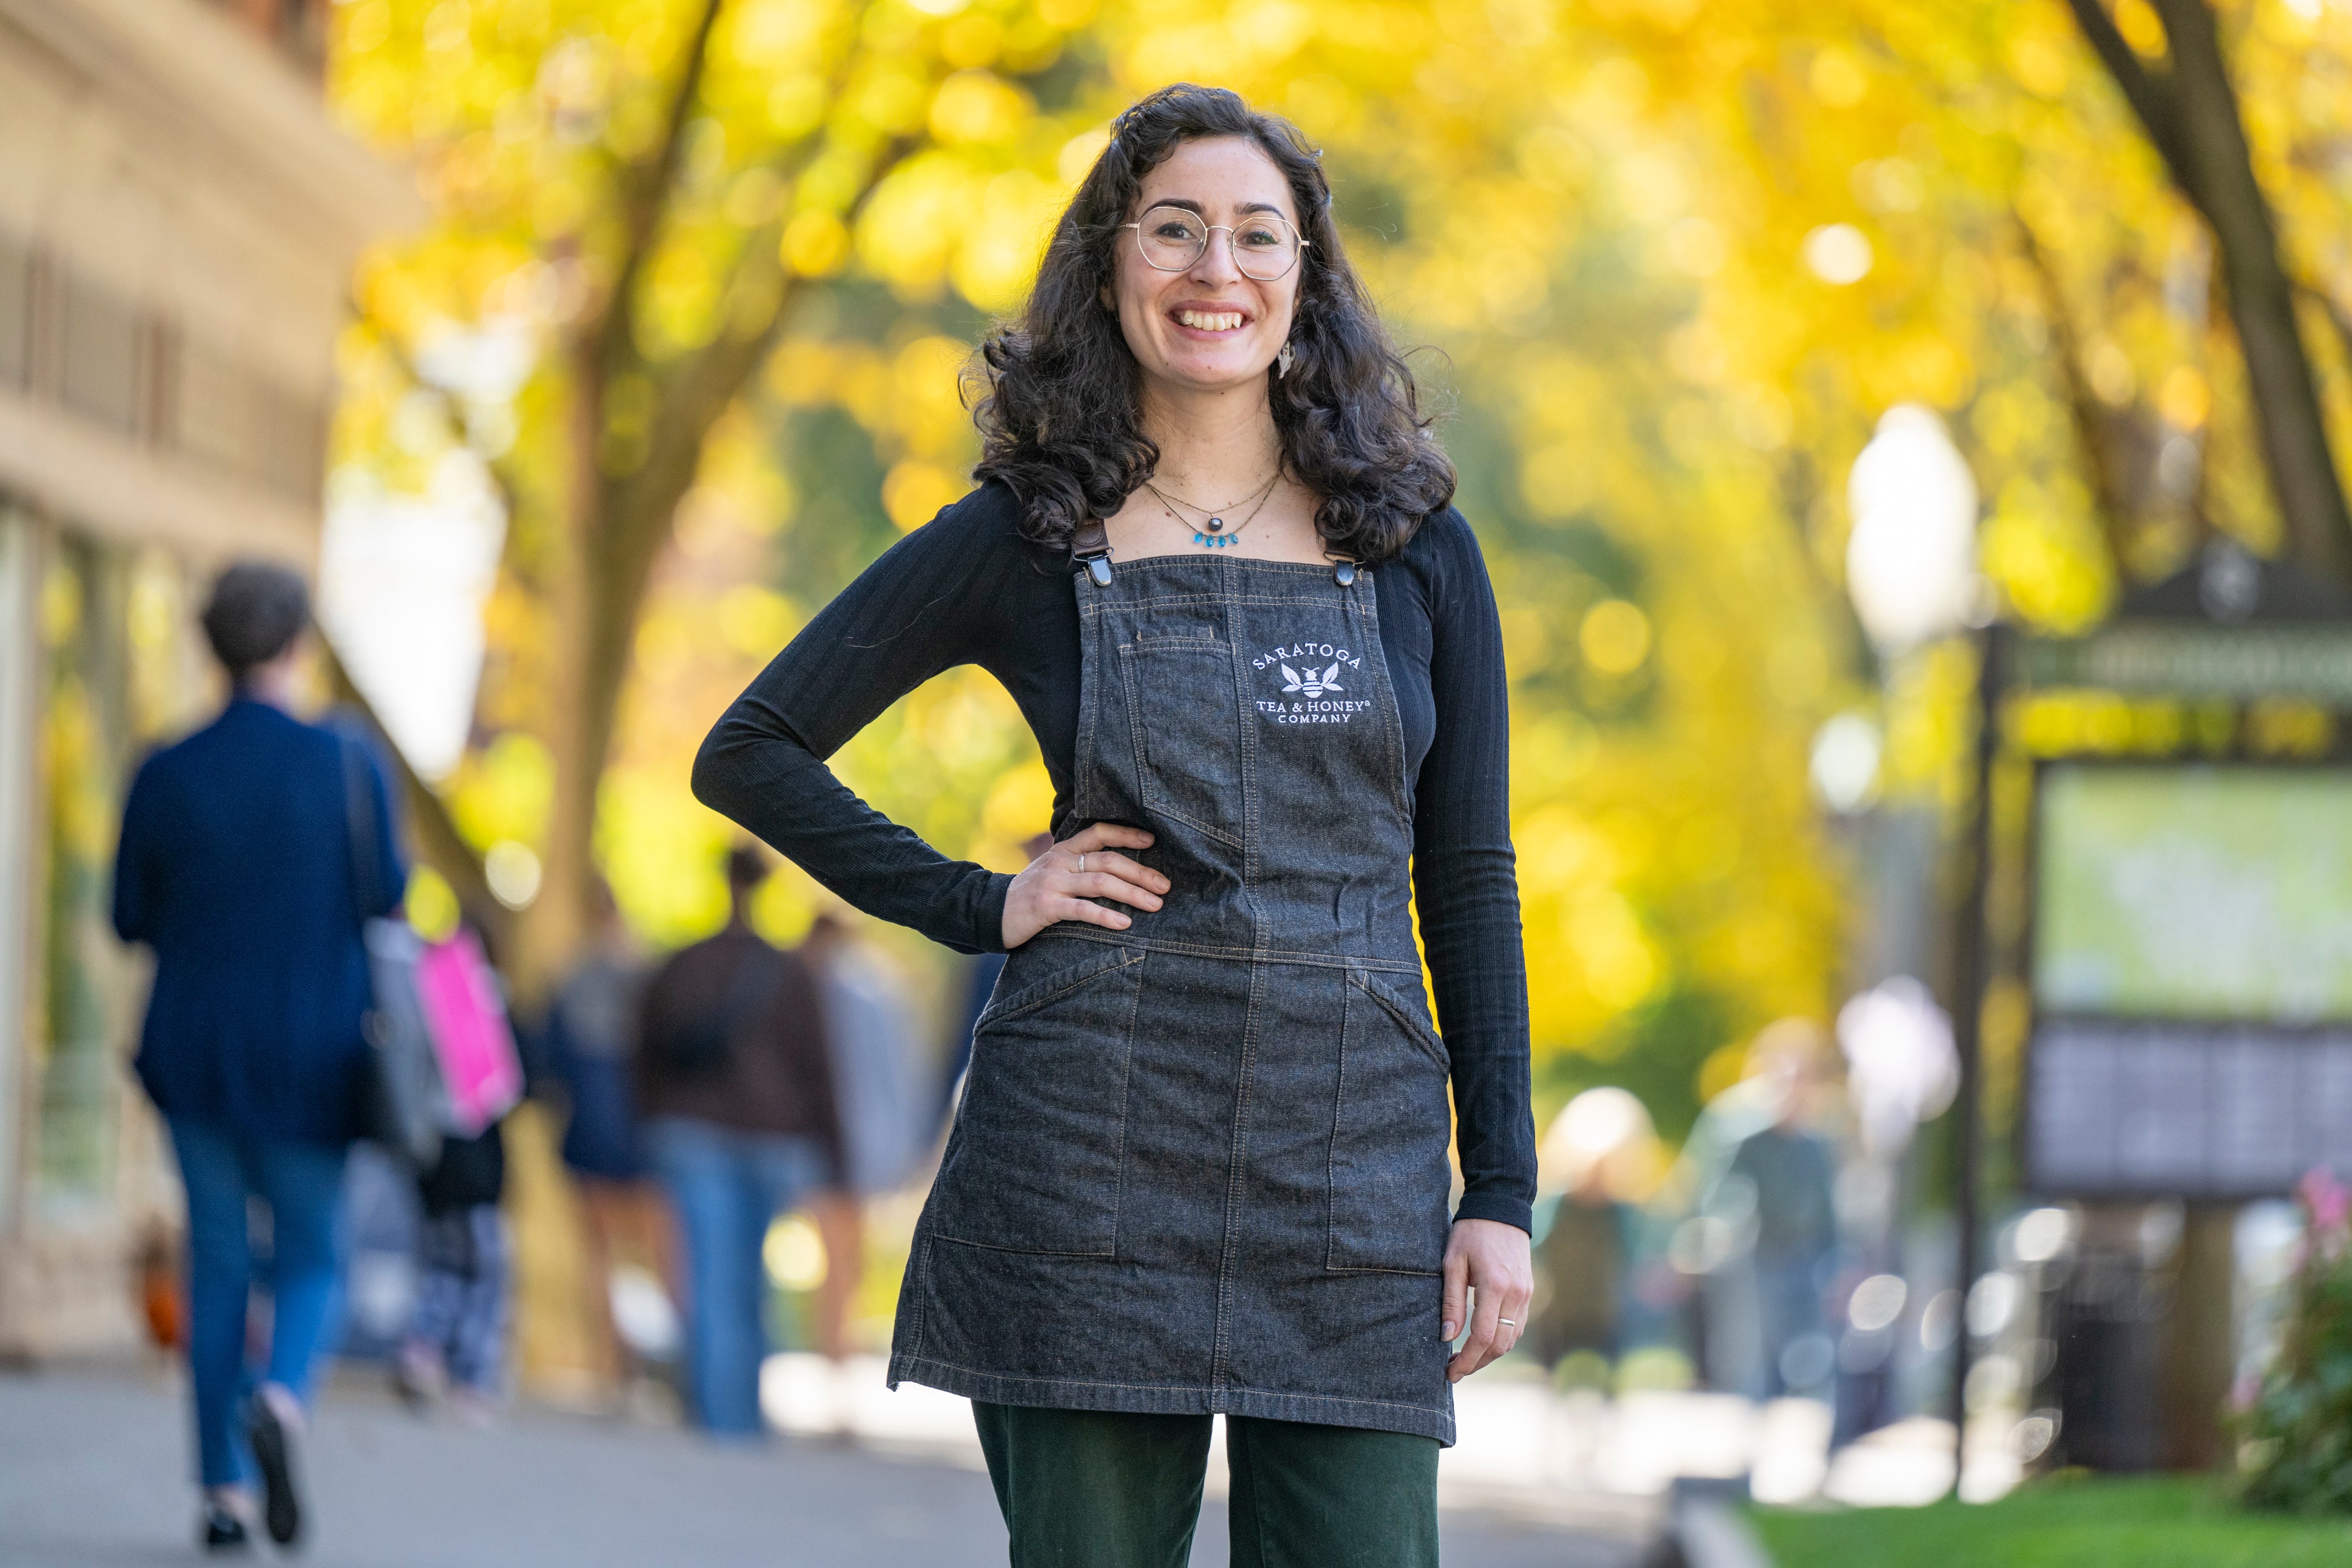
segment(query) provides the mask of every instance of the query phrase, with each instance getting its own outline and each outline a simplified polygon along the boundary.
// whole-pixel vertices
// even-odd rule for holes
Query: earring
[[[1286,342],[1279,352],[1276,364],[1276,374],[1278,379],[1286,375],[1292,368],[1296,358],[1295,348]]]

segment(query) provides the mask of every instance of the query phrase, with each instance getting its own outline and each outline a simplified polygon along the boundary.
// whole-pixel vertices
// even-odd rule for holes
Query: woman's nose
[[[1189,270],[1190,276],[1203,283],[1220,285],[1232,281],[1241,276],[1234,262],[1230,233],[1221,227],[1210,230],[1201,256]]]

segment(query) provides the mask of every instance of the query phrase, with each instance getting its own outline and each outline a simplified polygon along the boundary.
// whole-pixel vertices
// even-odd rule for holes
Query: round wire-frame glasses
[[[1136,231],[1138,251],[1147,265],[1164,272],[1183,272],[1198,263],[1213,232],[1224,230],[1236,269],[1254,281],[1271,282],[1288,275],[1310,244],[1288,221],[1273,213],[1251,213],[1234,225],[1209,225],[1202,216],[1185,208],[1155,205],[1135,222],[1117,226]]]

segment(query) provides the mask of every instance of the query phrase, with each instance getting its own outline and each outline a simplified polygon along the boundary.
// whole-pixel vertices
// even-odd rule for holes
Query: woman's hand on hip
[[[1504,1222],[1464,1218],[1453,1223],[1443,1266],[1442,1336],[1450,1342],[1462,1333],[1466,1321],[1469,1336],[1446,1364],[1448,1380],[1458,1382],[1508,1352],[1517,1343],[1528,1322],[1533,1287],[1529,1234]]]
[[[1154,841],[1150,831],[1105,821],[1092,825],[1046,852],[1014,877],[1005,900],[1001,930],[1006,949],[1016,948],[1050,925],[1065,920],[1078,920],[1117,930],[1129,925],[1132,916],[1092,901],[1109,898],[1147,911],[1159,909],[1171,883],[1166,877],[1116,852],[1118,848],[1144,849]]]

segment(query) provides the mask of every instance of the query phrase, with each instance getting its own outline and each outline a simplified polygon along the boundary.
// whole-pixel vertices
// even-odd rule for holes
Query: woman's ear
[[[1098,299],[1103,308],[1116,320],[1118,315],[1117,305],[1109,285],[1106,283],[1098,291]]]

